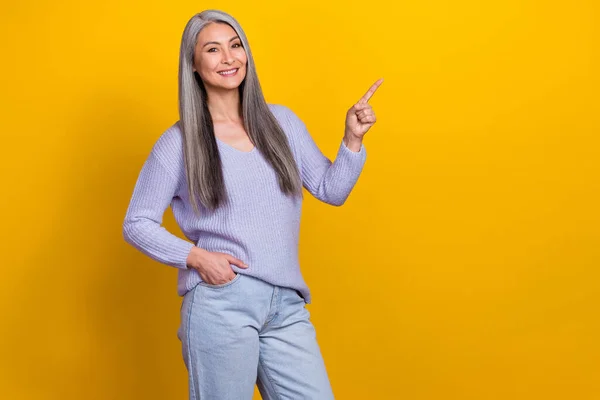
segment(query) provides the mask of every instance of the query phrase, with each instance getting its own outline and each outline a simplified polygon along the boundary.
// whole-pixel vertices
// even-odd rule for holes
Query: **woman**
[[[288,107],[266,103],[260,87],[251,52],[243,30],[234,18],[221,11],[207,10],[192,17],[185,27],[181,45],[179,71],[179,121],[167,129],[156,141],[138,177],[123,225],[124,239],[145,254],[162,263],[178,268],[178,294],[183,296],[178,336],[189,377],[190,399],[251,399],[256,383],[264,399],[332,399],[333,394],[306,305],[311,302],[310,292],[301,274],[297,249],[303,187],[323,202],[339,206],[347,199],[362,170],[366,155],[362,140],[365,133],[375,122],[375,115],[367,101],[383,80],[377,81],[362,99],[348,111],[344,136],[334,163],[321,153],[301,120]],[[164,212],[169,204],[182,231],[191,243],[168,232],[161,225]]]

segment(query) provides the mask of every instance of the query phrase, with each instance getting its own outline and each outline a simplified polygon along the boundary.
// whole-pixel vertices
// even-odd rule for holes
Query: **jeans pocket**
[[[238,273],[236,273],[235,277],[231,280],[227,282],[220,284],[210,284],[206,282],[202,281],[198,283],[199,285],[210,288],[218,289],[226,287],[238,281],[242,274]]]

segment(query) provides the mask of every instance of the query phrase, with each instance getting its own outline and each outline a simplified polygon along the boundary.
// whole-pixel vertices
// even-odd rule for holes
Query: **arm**
[[[358,149],[358,142],[346,145],[345,141],[340,139],[340,145],[333,163],[321,152],[308,131],[306,125],[290,110],[290,115],[297,144],[299,148],[302,181],[305,188],[316,198],[328,204],[340,206],[345,202],[358,179],[366,160],[366,150],[361,140],[359,151],[353,151],[348,146]]]
[[[178,180],[165,167],[152,151],[143,166],[136,182],[131,200],[127,210],[122,230],[124,238],[127,242],[143,253],[157,261],[178,268],[187,269],[186,260],[194,244],[180,238],[169,232],[161,225],[164,212],[171,202],[178,185]]]

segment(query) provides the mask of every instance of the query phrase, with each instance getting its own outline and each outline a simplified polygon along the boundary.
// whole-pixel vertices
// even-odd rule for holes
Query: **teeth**
[[[236,69],[226,72],[219,72],[219,74],[224,75],[230,75],[234,74],[237,70],[238,69]]]

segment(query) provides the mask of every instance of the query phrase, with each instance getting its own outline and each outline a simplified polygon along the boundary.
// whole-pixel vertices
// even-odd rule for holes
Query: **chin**
[[[215,86],[222,89],[235,89],[239,87],[242,84],[243,80],[243,79],[240,80],[232,81],[225,84],[223,82],[219,82],[217,85],[213,85]]]
[[[233,83],[232,83],[228,85],[219,85],[218,87],[222,89],[227,89],[231,90],[239,88],[242,82],[240,81],[241,82]]]

